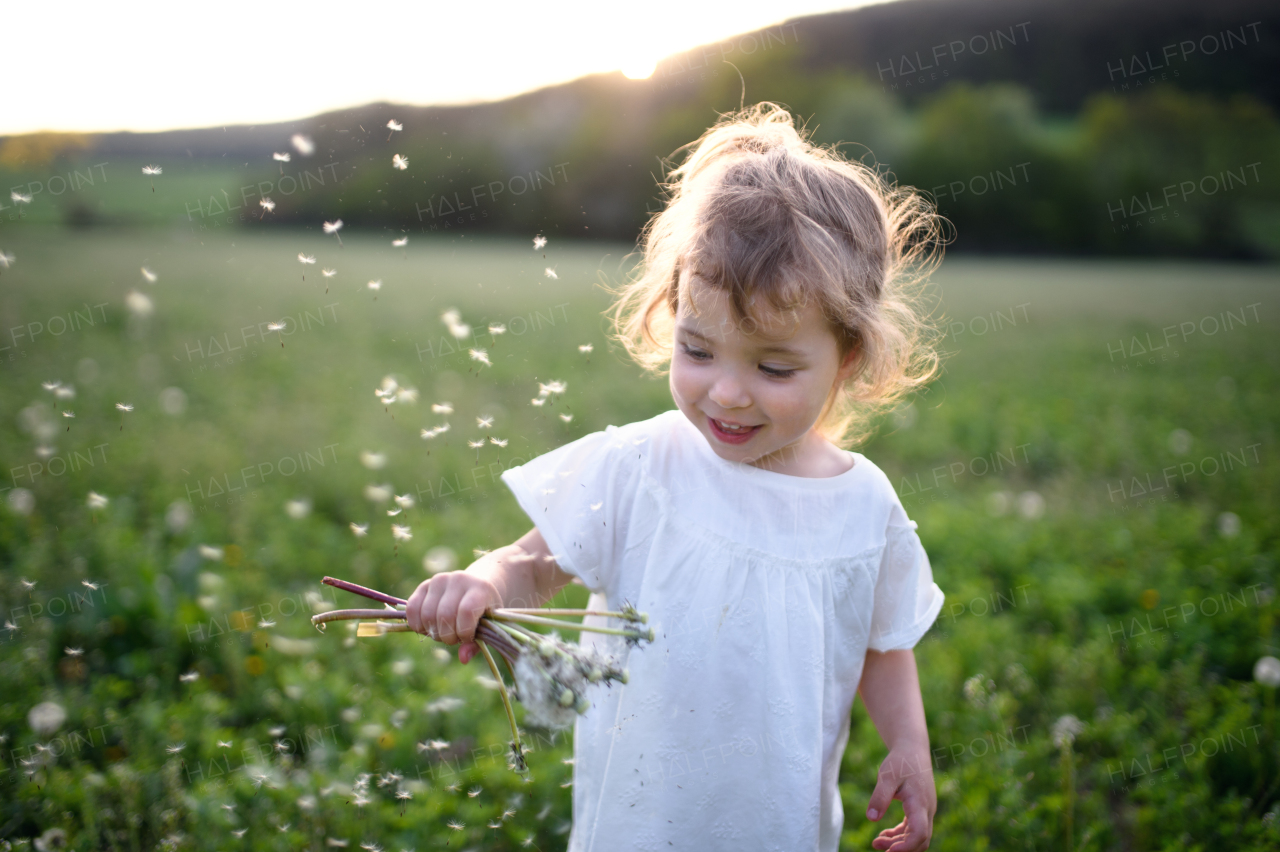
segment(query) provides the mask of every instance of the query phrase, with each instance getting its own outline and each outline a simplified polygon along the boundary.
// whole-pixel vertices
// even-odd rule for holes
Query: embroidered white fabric
[[[837,850],[844,818],[837,780],[866,651],[912,648],[935,621],[944,599],[915,530],[885,473],[858,452],[851,470],[830,478],[797,477],[722,460],[683,413],[675,408],[652,418],[590,434],[501,474],[563,568],[592,591],[589,608],[617,609],[625,599],[649,614],[657,641],[631,649],[615,637],[583,633],[583,642],[615,655],[629,668],[629,684],[593,688],[591,709],[576,721],[571,852],[630,850]]]

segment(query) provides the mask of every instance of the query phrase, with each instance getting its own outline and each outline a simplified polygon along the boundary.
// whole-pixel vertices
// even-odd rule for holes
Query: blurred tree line
[[[181,186],[181,200],[159,202],[149,191],[125,204],[118,179],[97,195],[39,199],[26,212],[38,217],[38,203],[55,201],[65,222],[199,223],[239,209],[231,224],[266,228],[288,223],[310,228],[339,217],[351,228],[381,227],[398,233],[489,232],[634,240],[649,214],[660,208],[664,160],[738,105],[770,100],[785,105],[811,128],[814,138],[930,194],[954,227],[953,251],[1270,258],[1280,256],[1280,185],[1273,173],[1280,151],[1280,127],[1269,97],[1274,82],[1239,78],[1265,61],[1274,41],[1271,23],[1246,31],[1253,7],[1221,11],[1253,41],[1218,59],[1191,57],[1177,74],[1136,74],[1128,50],[1146,66],[1177,33],[1198,33],[1213,21],[1192,19],[1184,0],[1140,30],[1112,31],[1108,10],[1075,10],[1056,0],[1015,7],[992,2],[910,27],[904,12],[934,0],[920,0],[817,16],[666,59],[648,80],[628,80],[619,73],[595,75],[494,103],[460,107],[411,107],[378,103],[284,124],[56,139],[47,136],[0,139],[0,178],[39,175],[80,162],[123,161],[131,174],[148,161],[166,166],[158,191]],[[944,43],[948,34],[981,32],[979,11],[1011,37],[1032,41],[915,78],[884,70],[900,46]],[[271,159],[298,132],[313,138],[317,152],[282,166]],[[1067,65],[1066,43],[1088,44],[1090,59]],[[260,219],[256,195],[271,195],[277,208]],[[406,170],[392,168],[393,153],[408,158]],[[1013,22],[1034,11],[1037,28]],[[1107,84],[1123,66],[1126,87]],[[403,132],[389,132],[388,118],[403,122]]]

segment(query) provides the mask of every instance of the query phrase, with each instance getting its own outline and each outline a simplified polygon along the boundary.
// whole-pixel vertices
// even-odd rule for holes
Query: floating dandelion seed
[[[286,323],[282,322],[268,322],[268,331],[275,331],[280,333],[281,345],[283,349],[285,346],[282,339],[282,332],[286,326]]]
[[[398,392],[396,401],[403,403],[412,403],[417,401],[418,397],[418,390],[411,388],[403,388]]]
[[[291,137],[291,142],[295,149],[303,156],[309,156],[314,153],[315,146],[310,137],[302,134],[296,134]]]
[[[125,301],[126,306],[130,313],[139,318],[144,318],[150,316],[154,311],[154,306],[152,300],[142,293],[135,290],[131,290],[126,294]]]
[[[477,417],[477,428],[487,429],[491,427],[494,419],[491,415],[488,417]]]
[[[263,208],[263,212],[260,216],[260,220],[264,217],[266,212],[273,212],[275,208],[276,204],[270,197],[262,197],[259,202],[260,206]]]
[[[399,238],[392,241],[392,245],[395,247],[402,247],[406,246],[409,239],[406,235],[405,237]]]
[[[200,676],[198,671],[193,670],[179,676],[179,680],[184,683],[190,683],[198,680]]]
[[[10,266],[17,258],[13,255],[0,251],[0,268],[8,269]]]
[[[453,413],[453,408],[450,402],[440,402],[432,405],[432,412],[438,414],[449,414]]]
[[[133,411],[134,407],[132,404],[115,403],[115,406],[117,410],[121,411],[122,415],[120,430],[122,431],[124,423],[124,414]]]
[[[364,490],[364,496],[372,502],[381,503],[389,501],[393,495],[393,491],[391,485],[374,485],[370,484]]]
[[[305,265],[314,264],[316,260],[315,256],[310,256],[299,253],[297,257],[300,263],[304,265],[303,280],[305,283]]]
[[[20,578],[20,582],[23,587],[29,591],[33,589],[37,585],[38,581],[30,581],[24,578]]]
[[[547,267],[544,271],[545,277],[553,279],[558,279],[558,275],[554,269],[555,268]]]
[[[162,168],[159,166],[153,165],[143,166],[142,169],[143,174],[154,177],[154,176],[162,174]],[[154,178],[151,182],[151,189],[154,194]]]
[[[467,794],[469,798],[474,798],[478,796],[482,791],[482,787],[476,787],[469,790]]]
[[[249,829],[246,828],[231,830],[232,835],[237,839],[242,839]]]
[[[296,520],[300,520],[308,516],[311,510],[311,505],[310,501],[303,499],[294,499],[286,502],[285,507],[286,514],[291,518]]]
[[[387,515],[392,517],[397,516],[403,511],[401,508],[397,508],[393,510],[387,510]]]
[[[276,626],[276,622],[268,620],[260,620],[258,623],[258,627],[261,629],[268,629],[272,628]]]
[[[327,278],[331,277],[337,274],[337,270],[325,268],[322,271],[323,276]]]
[[[496,336],[505,333],[507,329],[504,324],[492,324],[488,326],[488,330],[491,335]]]
[[[289,162],[291,159],[291,154],[287,152],[274,152],[273,155],[273,159],[277,161],[284,162]]]
[[[585,353],[589,353],[593,351],[593,344],[588,343],[579,346],[578,349],[581,352]]]
[[[491,436],[489,439],[489,442],[501,448],[506,446],[508,443],[508,439],[500,439]]]
[[[481,349],[470,349],[469,354],[472,360],[478,361],[488,366],[493,366],[485,351]]]
[[[455,820],[451,820],[446,823],[447,827],[453,830],[458,831],[465,829],[465,823]]]
[[[81,582],[83,586],[84,586],[92,591],[96,591],[100,588],[100,584],[96,583],[86,580],[82,580]]]
[[[222,548],[203,544],[199,544],[198,550],[202,558],[212,561],[222,561],[225,552]]]
[[[546,398],[544,397],[537,398],[531,399],[531,404],[534,406],[540,407],[545,404]]]
[[[323,229],[325,234],[332,234],[336,236],[341,248],[342,246],[342,242],[338,231],[343,227],[343,223],[341,219],[338,219],[333,222],[329,222],[327,221],[323,223]]]
[[[393,134],[403,130],[403,125],[393,119],[388,121],[387,126],[391,132],[389,133],[387,141],[389,142]]]
[[[170,754],[177,754],[181,752],[185,747],[185,742],[172,746],[166,747],[166,752]]]
[[[541,235],[536,235],[533,239],[533,245],[535,250],[541,250],[547,245],[547,239]]]
[[[450,309],[441,314],[441,319],[446,325],[453,336],[459,339],[466,337],[470,334],[470,325],[461,322],[459,310],[454,309]]]
[[[362,451],[359,456],[360,463],[368,469],[375,470],[380,469],[384,467],[387,459],[385,453],[377,453],[369,451]]]
[[[57,381],[48,381],[42,382],[42,388],[51,392],[62,385],[61,380]]]
[[[24,195],[15,191],[11,192],[11,193],[11,200],[17,205],[29,204],[32,200],[32,195]],[[21,209],[19,206],[19,215],[21,219]]]
[[[222,748],[229,748],[233,747],[233,742],[229,741],[225,741],[217,740],[217,747]]]
[[[366,536],[369,528],[369,524],[357,524],[353,522],[348,525],[357,538]]]
[[[399,525],[392,525],[391,530],[392,530],[393,538],[397,541],[407,541],[412,539],[411,527]]]
[[[367,283],[367,289],[375,293],[374,301],[377,299],[377,292],[381,290],[382,282],[379,278],[379,280],[372,280]]]
[[[141,273],[148,283],[154,283],[158,280],[158,276],[146,267],[141,267]]]
[[[567,423],[572,421],[573,415],[571,414],[565,414],[563,413],[559,415],[560,419]]]
[[[401,170],[405,170],[408,166],[408,159],[398,154],[394,154],[392,162],[394,168]]]
[[[402,508],[412,508],[415,504],[415,499],[411,494],[407,493],[403,495],[396,495],[394,498],[395,503]]]
[[[539,383],[539,395],[543,397],[553,394],[559,394],[564,392],[566,388],[566,383],[559,381],[552,381],[548,383]]]
[[[77,657],[83,655],[83,649],[80,648],[64,647],[64,653],[68,656],[73,657]]]

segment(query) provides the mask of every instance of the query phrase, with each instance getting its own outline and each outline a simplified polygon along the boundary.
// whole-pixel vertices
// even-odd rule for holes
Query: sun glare
[[[620,69],[626,78],[638,80],[650,78],[656,69],[657,61],[650,59],[633,58],[622,65]]]

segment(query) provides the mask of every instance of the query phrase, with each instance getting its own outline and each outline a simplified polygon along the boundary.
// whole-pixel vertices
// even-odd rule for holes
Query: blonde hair
[[[682,297],[696,314],[690,285],[680,286],[684,268],[715,289],[728,294],[739,323],[751,316],[747,307],[759,294],[778,312],[793,312],[814,298],[836,334],[841,360],[857,347],[856,366],[846,381],[832,388],[816,424],[820,434],[844,449],[868,437],[874,417],[938,374],[937,330],[919,308],[920,286],[941,260],[940,218],[931,203],[909,187],[890,186],[874,168],[842,158],[834,149],[813,145],[783,106],[765,102],[725,115],[698,140],[677,150],[697,146],[661,187],[669,195],[665,208],[651,217],[639,236],[640,262],[625,284],[611,292],[617,300],[609,312],[616,339],[645,370],[661,375],[672,356],[674,320]]]

